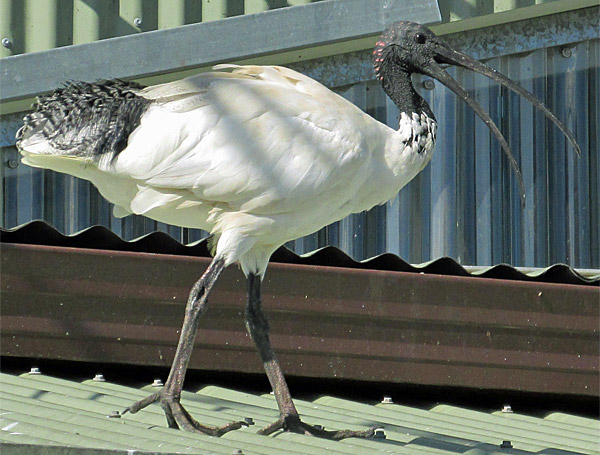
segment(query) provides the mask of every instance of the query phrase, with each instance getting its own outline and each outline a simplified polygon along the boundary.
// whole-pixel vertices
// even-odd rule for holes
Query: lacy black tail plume
[[[25,141],[34,134],[41,134],[54,149],[67,155],[82,156],[93,158],[108,153],[114,157],[127,146],[127,140],[132,131],[139,125],[141,116],[151,102],[138,94],[144,86],[137,83],[117,80],[102,80],[94,83],[80,82],[69,82],[62,88],[56,89],[52,94],[38,97],[33,107],[34,111],[24,118],[24,125],[17,134],[18,142]]]

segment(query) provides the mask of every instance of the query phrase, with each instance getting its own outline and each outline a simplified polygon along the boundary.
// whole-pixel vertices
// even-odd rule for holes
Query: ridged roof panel
[[[242,453],[247,455],[280,454],[428,454],[435,455],[520,453],[585,454],[597,453],[600,446],[600,423],[594,420],[562,413],[553,413],[544,418],[505,412],[486,413],[448,405],[438,405],[428,410],[395,404],[369,404],[326,396],[310,401],[295,400],[306,422],[323,424],[327,428],[362,428],[375,425],[385,428],[386,439],[351,439],[335,442],[294,434],[281,433],[269,437],[256,435],[257,428],[267,425],[277,417],[275,399],[270,395],[259,395],[213,386],[205,386],[195,393],[183,392],[183,403],[191,413],[204,423],[216,425],[250,416],[257,424],[216,438],[167,428],[160,407],[153,405],[134,415],[128,414],[119,418],[106,418],[113,411],[120,410],[154,390],[151,386],[135,388],[108,382],[85,380],[81,382],[43,375],[18,375],[2,373],[0,377],[1,392],[0,441],[23,449],[28,445],[109,449],[121,454],[142,451],[162,453],[225,454]],[[44,453],[66,453],[49,451]]]

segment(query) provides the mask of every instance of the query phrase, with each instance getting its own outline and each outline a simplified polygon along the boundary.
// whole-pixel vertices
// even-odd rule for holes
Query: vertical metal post
[[[33,52],[51,49],[57,46],[57,0],[46,0],[41,2],[34,0],[25,0],[24,23],[24,31],[34,31],[34,33],[24,33],[25,47],[24,52]]]
[[[467,0],[455,1],[452,0],[448,1],[440,2],[440,10],[443,18],[443,22],[451,22],[467,18],[491,13],[493,11],[495,0]]]
[[[186,0],[158,0],[158,29],[165,29],[172,28],[186,24]]]
[[[15,33],[16,23],[13,23],[13,15],[16,11],[13,7],[14,2],[11,0],[0,1],[0,39],[1,43],[0,50],[0,58],[15,55],[16,45],[14,31]]]
[[[202,0],[202,22],[206,22],[221,19],[227,17],[227,9],[225,0]]]
[[[244,0],[202,0],[202,20],[203,22],[221,19],[238,15],[244,14]]]
[[[244,0],[244,13],[247,14],[260,12],[284,7],[293,6],[297,6],[312,3],[312,0]]]
[[[119,24],[119,36],[126,35],[138,32],[152,30],[150,15],[145,15],[144,3],[143,0],[120,0],[119,5],[119,15],[121,20]]]
[[[73,30],[73,44],[81,44],[95,41],[103,38],[101,31],[101,14],[102,0],[74,0]]]
[[[265,11],[269,9],[269,6],[267,0],[244,0],[244,10],[245,14],[249,14],[254,13]]]

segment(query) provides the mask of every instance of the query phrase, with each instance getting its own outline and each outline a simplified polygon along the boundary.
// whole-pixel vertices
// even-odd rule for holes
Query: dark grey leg
[[[129,412],[136,413],[150,404],[159,401],[162,408],[165,413],[169,427],[174,428],[180,428],[190,431],[196,431],[215,436],[219,436],[231,430],[238,429],[248,424],[244,422],[232,422],[221,427],[212,427],[201,424],[194,419],[190,415],[180,403],[180,397],[187,368],[190,360],[200,316],[204,313],[207,307],[207,298],[218,277],[224,268],[224,260],[220,258],[215,258],[202,276],[194,285],[189,295],[186,307],[184,320],[177,348],[168,379],[161,390],[135,403],[124,410],[122,414]]]
[[[269,325],[262,308],[260,293],[261,280],[259,276],[250,273],[247,280],[248,298],[246,309],[246,327],[257,348],[277,402],[280,413],[280,418],[272,424],[259,431],[259,434],[268,435],[280,429],[329,439],[338,440],[350,437],[371,437],[374,433],[375,428],[361,431],[342,430],[338,431],[327,431],[321,428],[306,424],[302,422],[291,397],[286,381],[271,345],[269,335]]]

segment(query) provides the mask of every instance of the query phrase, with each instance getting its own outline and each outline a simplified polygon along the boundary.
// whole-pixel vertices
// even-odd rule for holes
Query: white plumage
[[[226,264],[239,261],[245,273],[264,274],[269,256],[283,243],[313,232],[352,213],[363,211],[390,199],[428,163],[434,145],[436,124],[424,114],[401,115],[399,129],[395,130],[377,121],[343,98],[307,76],[283,67],[220,65],[217,71],[141,90],[138,94],[154,102],[141,117],[140,124],[128,138],[127,147],[115,157],[105,153],[98,161],[58,153],[49,155],[43,138],[35,135],[21,143],[24,163],[68,173],[91,181],[105,198],[115,204],[115,215],[140,214],[165,223],[207,230],[216,236],[217,254],[226,257]]]

